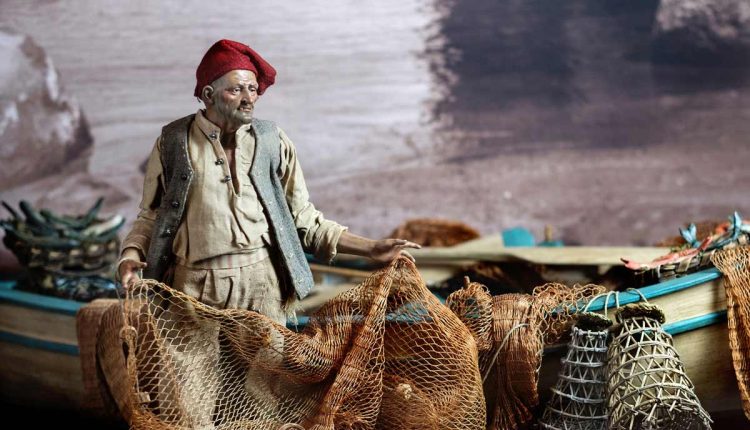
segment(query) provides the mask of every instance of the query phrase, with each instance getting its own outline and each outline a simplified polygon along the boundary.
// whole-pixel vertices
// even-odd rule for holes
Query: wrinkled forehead
[[[241,69],[236,69],[228,72],[221,76],[217,81],[227,86],[231,86],[239,84],[246,86],[252,84],[257,85],[257,79],[255,74],[253,71]]]

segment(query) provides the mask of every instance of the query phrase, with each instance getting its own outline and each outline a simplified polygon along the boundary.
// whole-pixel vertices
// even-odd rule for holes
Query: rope
[[[632,292],[634,292],[638,294],[645,303],[647,304],[649,303],[647,299],[640,290],[639,290],[635,288],[629,288],[625,291]]]
[[[506,334],[503,339],[500,345],[493,356],[491,363],[495,363],[500,352],[505,346],[510,336],[516,329],[524,327],[528,327],[530,325],[527,323],[518,323],[512,327]],[[482,379],[483,383],[485,382],[493,366],[488,366],[488,367]]]
[[[599,299],[606,296],[605,300],[603,304],[603,314],[606,318],[609,308],[608,304],[611,296],[614,295],[615,300],[615,304],[614,308],[617,309],[621,308],[620,301],[620,292],[614,291],[609,291],[604,293],[598,294],[591,299],[584,308],[582,312],[588,312],[590,306]],[[649,302],[643,293],[638,289],[630,287],[626,289],[626,291],[640,296],[640,300],[648,304]]]

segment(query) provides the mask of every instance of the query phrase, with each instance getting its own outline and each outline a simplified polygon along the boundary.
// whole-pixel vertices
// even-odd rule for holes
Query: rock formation
[[[76,100],[62,90],[57,73],[48,54],[29,37],[8,29],[0,29],[0,118],[0,177],[0,191],[59,172],[63,168],[86,170],[93,141],[85,118]]]
[[[746,0],[662,0],[656,15],[653,33],[653,59],[658,62],[724,66],[750,65],[750,3]]]

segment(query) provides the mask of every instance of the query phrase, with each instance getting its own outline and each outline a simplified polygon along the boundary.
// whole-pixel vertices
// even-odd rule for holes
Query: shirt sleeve
[[[134,257],[136,250],[141,262],[145,260],[150,244],[153,229],[164,188],[163,169],[161,161],[161,145],[160,138],[157,139],[147,162],[143,188],[142,199],[140,203],[140,211],[132,226],[131,230],[125,238],[122,245],[121,260]]]
[[[299,163],[294,145],[282,129],[278,129],[281,143],[281,160],[279,173],[290,211],[294,219],[295,225],[304,250],[314,255],[318,260],[330,263],[336,255],[338,242],[342,234],[347,228],[333,221],[325,219],[322,213],[316,209],[309,199],[309,195]]]

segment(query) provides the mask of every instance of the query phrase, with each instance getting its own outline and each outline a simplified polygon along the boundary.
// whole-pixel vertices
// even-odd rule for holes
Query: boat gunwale
[[[81,302],[73,300],[39,294],[15,289],[16,281],[0,281],[0,303],[4,302],[24,307],[50,312],[75,316],[80,308],[88,304],[87,302]]]
[[[721,278],[722,274],[718,269],[714,268],[638,289],[640,293],[633,291],[617,292],[621,296],[616,298],[611,294],[607,296],[601,296],[594,299],[587,310],[593,312],[604,310],[605,300],[608,308],[613,309],[617,305],[622,306],[627,304],[639,302],[644,298],[648,300],[670,294]],[[27,292],[14,290],[15,281],[0,281],[0,301],[16,305],[39,310],[75,316],[80,308],[88,303],[53,297]],[[670,334],[675,335],[727,321],[727,310],[722,310],[707,314],[668,323],[663,326],[664,330]],[[0,330],[0,341],[10,342],[36,348],[74,355],[78,355],[78,347],[74,345],[63,344],[21,335]],[[310,317],[300,316],[296,324],[291,322],[286,325],[290,328],[298,331],[306,326]]]

